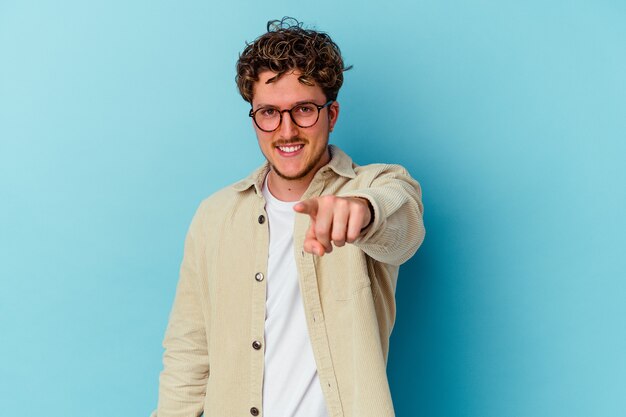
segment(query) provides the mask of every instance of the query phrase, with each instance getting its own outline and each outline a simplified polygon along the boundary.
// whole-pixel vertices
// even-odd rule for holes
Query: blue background
[[[403,163],[423,185],[428,237],[417,255],[402,270],[397,290],[398,317],[392,338],[388,372],[398,416],[459,417],[623,417],[626,409],[626,238],[626,145],[626,4],[621,1],[411,1],[372,3],[349,1],[282,2],[120,1],[1,1],[0,15],[0,416],[147,416],[156,405],[163,336],[174,294],[186,229],[200,199],[247,174],[262,162],[247,110],[234,85],[234,64],[245,43],[264,32],[267,20],[289,14],[332,35],[353,67],[338,98],[343,108],[332,140],[361,164],[379,161]]]

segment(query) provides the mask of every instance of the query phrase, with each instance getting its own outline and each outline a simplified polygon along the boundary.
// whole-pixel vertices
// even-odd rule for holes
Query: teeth
[[[279,146],[279,149],[283,152],[287,153],[291,153],[295,152],[301,148],[303,146],[301,145],[298,145],[294,146]]]

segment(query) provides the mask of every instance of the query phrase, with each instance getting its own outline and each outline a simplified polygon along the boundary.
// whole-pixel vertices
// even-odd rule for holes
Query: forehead
[[[311,86],[303,84],[298,79],[301,73],[297,71],[288,72],[268,83],[267,81],[278,75],[270,70],[259,73],[259,81],[255,82],[253,89],[253,106],[266,105],[271,105],[280,107],[292,105],[299,102],[306,101],[321,102],[325,100],[325,95],[320,87],[316,85]]]

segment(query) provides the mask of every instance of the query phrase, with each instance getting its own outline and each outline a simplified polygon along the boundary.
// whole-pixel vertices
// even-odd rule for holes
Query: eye
[[[316,110],[316,107],[312,104],[304,104],[300,105],[295,108],[295,112],[299,114],[304,115],[314,114]]]
[[[273,108],[269,107],[267,108],[263,108],[258,111],[258,114],[263,117],[265,118],[269,118],[273,117],[277,114],[277,110]]]

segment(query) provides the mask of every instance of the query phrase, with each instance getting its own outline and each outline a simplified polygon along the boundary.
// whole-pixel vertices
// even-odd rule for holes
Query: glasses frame
[[[282,123],[283,112],[288,112],[293,123],[297,126],[301,128],[308,128],[314,126],[318,122],[320,114],[322,109],[327,107],[332,104],[336,100],[330,100],[322,105],[318,105],[313,102],[308,102],[300,103],[296,105],[289,109],[281,110],[275,108],[275,110],[279,112],[279,122],[275,129],[270,130],[266,130],[260,127],[258,122],[256,120],[256,114],[258,111],[266,109],[272,106],[262,107],[254,111],[250,108],[249,115],[253,120],[256,126],[262,131],[267,133],[276,131],[280,127]],[[311,104],[315,106],[318,110],[316,119],[311,125],[307,126],[302,126],[295,121],[292,111],[298,107],[307,104]]]

